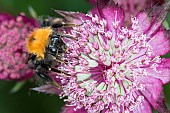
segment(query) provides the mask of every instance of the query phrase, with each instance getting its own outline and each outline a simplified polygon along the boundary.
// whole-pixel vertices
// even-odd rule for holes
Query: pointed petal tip
[[[64,17],[75,17],[80,14],[82,13],[79,12],[75,12],[69,11],[55,10],[54,10],[56,13]]]
[[[39,87],[31,88],[29,89],[32,90],[43,93],[50,94],[57,94],[57,95],[61,93],[61,89],[58,88],[51,84],[47,84]]]
[[[157,101],[158,106],[157,109],[158,113],[170,113],[170,109],[169,111],[165,103],[166,102],[164,96],[163,92],[159,97]]]
[[[80,109],[75,110],[77,111],[73,110],[75,109],[75,106],[69,106],[65,105],[62,109],[61,113],[87,113],[87,112],[84,107]]]

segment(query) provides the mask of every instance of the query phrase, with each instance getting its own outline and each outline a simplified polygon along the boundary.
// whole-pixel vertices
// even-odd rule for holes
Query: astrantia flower
[[[122,6],[120,7],[124,10],[125,14],[125,20],[124,18],[125,24],[129,26],[131,19],[131,15],[135,16],[140,12],[144,10],[150,9],[149,8],[154,6],[155,5],[161,5],[166,1],[164,0],[112,0],[114,1],[118,4],[116,5]],[[96,4],[97,0],[90,0],[88,1],[92,4]]]
[[[170,45],[169,34],[164,29],[161,24],[167,13],[167,9],[170,4],[169,2],[161,7],[154,7],[152,11],[148,13],[144,12],[139,13],[136,17],[131,17],[131,27],[129,28],[123,27],[124,15],[123,10],[118,7],[112,6],[112,0],[107,0],[108,2],[107,6],[99,7],[97,9],[93,9],[90,14],[86,14],[70,12],[58,11],[57,12],[78,25],[70,30],[64,31],[62,32],[78,39],[76,40],[66,38],[65,41],[68,47],[68,52],[65,57],[66,63],[59,68],[71,75],[69,76],[63,75],[59,76],[62,83],[63,91],[60,96],[63,97],[68,96],[65,101],[69,102],[70,106],[75,106],[75,110],[80,109],[84,107],[89,113],[152,113],[151,106],[160,112],[167,112],[163,102],[163,88],[162,86],[170,81],[170,59],[162,58],[160,56],[167,54],[170,50]]]
[[[164,3],[166,1],[164,0],[114,0],[117,1],[118,5],[120,5],[123,9],[125,13],[125,21],[128,25],[129,24],[131,19],[131,15],[132,15],[136,16],[139,12],[147,9],[154,6],[155,5],[160,5]]]
[[[26,55],[25,40],[29,32],[34,29],[37,25],[36,21],[28,18],[22,14],[18,16],[15,18],[8,14],[1,13],[0,16],[0,58],[0,79],[11,80],[17,80],[26,79],[32,76],[33,74],[33,73],[28,67],[25,63],[26,61]]]

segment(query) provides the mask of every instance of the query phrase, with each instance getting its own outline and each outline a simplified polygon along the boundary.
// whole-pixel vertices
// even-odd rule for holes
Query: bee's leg
[[[56,54],[56,56],[54,56],[54,54],[49,54],[49,57],[48,58],[50,57],[52,59],[60,63],[65,63],[65,61],[58,58],[57,57],[61,57],[60,55]],[[56,56],[58,56],[56,57]]]
[[[53,59],[58,62],[61,63],[65,63],[65,61],[64,60],[56,59],[56,57],[53,58]]]
[[[68,64],[68,61],[66,60],[56,59],[58,58],[54,57],[54,60],[58,62],[59,63],[64,64]]]
[[[35,71],[35,74],[42,79],[48,82],[52,81],[52,79],[45,74],[39,73]]]
[[[29,60],[33,59],[33,61],[36,57],[36,55],[32,54],[27,54],[26,58],[27,56],[27,60],[24,62],[27,64]]]
[[[67,34],[63,34],[59,36],[64,37],[72,39],[77,41],[78,37],[75,37],[71,35]]]
[[[49,77],[49,76],[44,73],[46,72],[43,73],[41,72],[42,70],[41,71],[42,67],[38,66],[35,70],[35,74],[42,79],[49,82],[53,80]]]
[[[62,74],[62,73],[66,75],[67,75],[71,76],[69,74],[64,72],[64,71],[53,68],[50,68],[52,72],[53,71],[59,73],[57,74]]]

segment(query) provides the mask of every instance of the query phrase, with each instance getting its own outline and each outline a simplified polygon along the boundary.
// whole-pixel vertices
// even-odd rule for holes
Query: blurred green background
[[[15,15],[19,13],[20,12],[25,12],[28,16],[29,14],[28,7],[31,6],[33,7],[38,14],[39,15],[55,15],[55,14],[51,9],[65,10],[72,11],[76,11],[87,12],[90,8],[91,7],[87,2],[86,0],[0,0],[0,11],[6,11],[10,13]]]
[[[62,100],[60,100],[58,96],[51,95],[47,95],[28,90],[36,85],[34,85],[34,83],[27,82],[24,86],[19,92],[12,94],[11,95],[10,91],[15,84],[15,82],[12,82],[0,81],[0,113],[59,113],[61,109],[64,104]],[[88,4],[86,0],[43,0],[45,1],[39,0],[0,0],[0,11],[3,12],[7,12],[11,14],[16,15],[21,12],[23,12],[28,16],[30,16],[28,9],[29,6],[32,6],[35,11],[36,11],[38,15],[46,15],[55,16],[56,14],[51,9],[65,10],[72,11],[78,11],[86,13],[91,7],[92,6]],[[166,84],[168,85],[165,85],[164,90],[166,97],[167,103],[170,110],[170,84]],[[170,19],[169,17],[169,21],[170,23]]]

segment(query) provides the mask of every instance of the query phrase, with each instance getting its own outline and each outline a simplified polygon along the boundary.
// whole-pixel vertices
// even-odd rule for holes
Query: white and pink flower
[[[69,49],[64,59],[68,62],[60,67],[71,76],[63,76],[62,74],[58,76],[61,80],[63,91],[59,96],[68,98],[64,100],[67,101],[71,106],[75,106],[75,110],[80,109],[84,107],[88,113],[152,113],[151,107],[163,113],[168,112],[164,104],[163,91],[163,84],[170,82],[170,59],[161,57],[170,51],[170,40],[169,33],[162,27],[162,23],[166,16],[170,1],[162,6],[154,6],[152,10],[149,13],[145,12],[141,12],[135,17],[131,17],[131,26],[128,28],[124,26],[124,11],[114,4],[112,0],[108,0],[103,2],[99,0],[99,4],[105,4],[104,6],[100,5],[95,9],[91,10],[89,15],[76,12],[72,12],[56,11],[68,20],[78,24],[78,26],[62,31],[65,34],[67,34],[77,38],[77,41],[66,38],[65,41]]]

